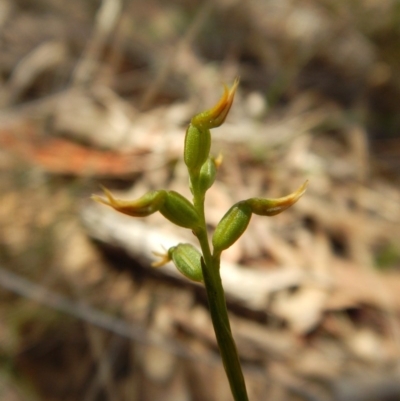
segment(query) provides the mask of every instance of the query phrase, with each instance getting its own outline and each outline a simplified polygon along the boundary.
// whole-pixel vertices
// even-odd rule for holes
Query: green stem
[[[202,227],[196,233],[198,239],[202,250],[204,261],[202,264],[203,277],[208,299],[209,307],[213,325],[223,363],[229,382],[232,393],[235,401],[248,401],[246,387],[236,346],[232,334],[227,309],[225,297],[220,274],[220,258],[212,256],[207,235],[204,210],[204,194],[199,191],[196,182],[195,177],[191,177],[193,187],[194,205],[200,216],[202,221]]]

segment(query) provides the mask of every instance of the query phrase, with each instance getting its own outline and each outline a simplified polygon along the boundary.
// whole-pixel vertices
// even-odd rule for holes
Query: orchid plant
[[[153,265],[159,266],[172,261],[180,272],[188,278],[204,285],[206,289],[211,317],[222,360],[235,401],[248,401],[248,396],[238,353],[231,330],[220,272],[221,254],[237,241],[245,231],[253,215],[270,216],[277,215],[295,203],[306,191],[307,181],[293,193],[285,197],[274,199],[252,198],[235,203],[222,218],[212,235],[211,246],[206,226],[204,205],[206,192],[214,183],[221,158],[210,157],[211,137],[210,129],[217,128],[225,121],[230,109],[239,83],[237,78],[230,89],[225,86],[223,96],[213,108],[198,114],[192,118],[186,132],[183,157],[189,173],[189,185],[193,198],[192,202],[175,191],[163,190],[150,191],[139,199],[128,201],[115,198],[107,189],[103,188],[106,198],[93,195],[94,200],[111,207],[117,211],[133,217],[143,217],[159,212],[170,221],[178,226],[190,229],[199,242],[200,250],[190,244],[182,243],[170,248],[165,254],[155,254],[162,258]]]

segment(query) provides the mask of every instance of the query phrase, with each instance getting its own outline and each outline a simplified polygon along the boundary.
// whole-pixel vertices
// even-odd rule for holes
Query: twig
[[[162,339],[154,333],[136,324],[132,325],[120,320],[82,303],[76,303],[59,294],[49,290],[35,283],[33,283],[8,270],[0,266],[0,286],[21,296],[37,302],[50,308],[70,315],[76,318],[108,331],[142,344],[158,346],[180,357],[191,359],[199,360],[198,356],[193,354],[175,341]],[[206,363],[211,364],[216,363],[212,358],[200,358]]]

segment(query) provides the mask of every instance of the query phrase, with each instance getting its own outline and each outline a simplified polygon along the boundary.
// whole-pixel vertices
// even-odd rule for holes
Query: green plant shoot
[[[106,198],[93,195],[94,200],[109,206],[122,213],[135,217],[143,217],[158,212],[174,224],[191,230],[198,240],[201,251],[190,244],[178,244],[168,250],[166,254],[155,254],[162,259],[152,265],[159,266],[172,261],[180,272],[191,280],[204,284],[207,293],[210,313],[220,352],[232,393],[235,401],[248,401],[248,397],[239,357],[231,331],[220,273],[220,260],[222,252],[234,244],[246,230],[253,214],[264,216],[273,216],[293,205],[305,193],[307,181],[295,192],[285,197],[274,199],[251,198],[234,204],[226,213],[218,224],[212,237],[212,250],[211,248],[206,227],[204,204],[206,192],[214,183],[218,167],[222,161],[220,157],[215,159],[210,157],[211,137],[210,130],[223,124],[231,107],[239,81],[237,78],[230,89],[225,86],[223,96],[214,107],[193,117],[186,132],[183,157],[189,173],[190,187],[193,197],[192,202],[175,191],[160,190],[149,192],[137,200],[129,201],[114,198],[108,190],[103,188]]]

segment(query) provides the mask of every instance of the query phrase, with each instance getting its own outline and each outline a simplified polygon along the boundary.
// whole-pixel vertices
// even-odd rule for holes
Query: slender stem
[[[204,194],[199,191],[196,181],[196,177],[191,177],[194,199],[194,205],[200,216],[202,221],[202,227],[196,232],[203,254],[204,263],[202,263],[203,278],[207,294],[210,312],[214,329],[223,363],[229,382],[232,393],[235,401],[248,401],[246,387],[236,346],[232,334],[227,309],[225,297],[220,274],[220,258],[212,256],[207,235],[204,210]]]

